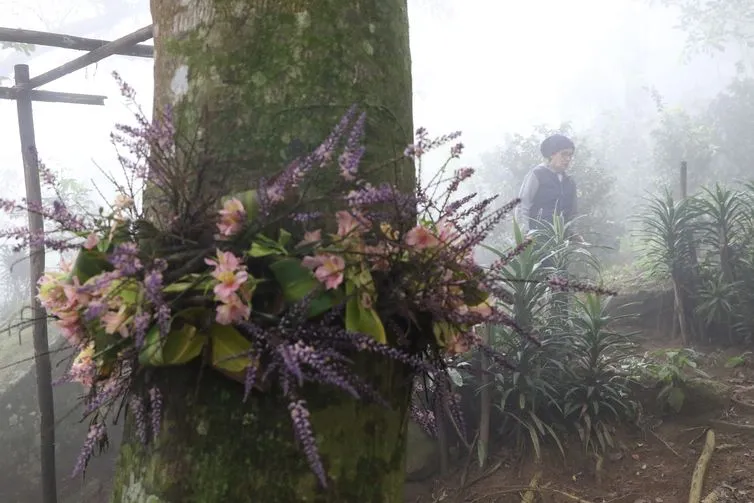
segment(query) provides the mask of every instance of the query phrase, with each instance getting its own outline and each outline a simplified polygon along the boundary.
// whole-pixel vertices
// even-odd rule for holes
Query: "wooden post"
[[[681,161],[680,168],[680,189],[681,199],[686,199],[688,192],[687,169],[687,161]]]
[[[481,385],[480,400],[480,416],[478,446],[479,454],[478,458],[480,469],[485,468],[489,452],[490,430],[490,420],[492,400],[492,383],[489,371],[489,358],[484,354],[480,352],[479,364],[480,366],[479,371]],[[480,329],[482,339],[485,344],[489,344],[491,339],[492,326],[489,324],[484,324]]]
[[[11,42],[54,47],[83,51],[93,51],[109,43],[109,41],[97,39],[93,39],[69,35],[31,30],[4,28],[0,27],[0,41],[5,42]],[[116,50],[113,54],[146,58],[153,58],[154,48],[150,45],[135,45]]]
[[[127,47],[132,47],[138,43],[152,38],[152,24],[118,39],[101,46],[90,52],[49,71],[28,80],[23,84],[16,81],[16,87],[31,89],[39,87],[58,79],[73,72],[84,68],[108,57],[114,54],[115,52]]]
[[[31,307],[33,323],[33,337],[38,401],[40,416],[40,448],[42,483],[42,503],[57,503],[55,456],[55,425],[51,366],[49,353],[46,312],[36,296],[37,284],[45,269],[45,248],[43,242],[35,237],[43,235],[43,219],[40,214],[28,211],[29,230],[33,238],[30,244],[30,267]],[[41,204],[41,193],[31,99],[28,91],[20,91],[16,98],[19,130],[24,168],[27,204],[32,205]],[[15,65],[14,69],[16,86],[21,87],[29,82],[29,67],[25,65]]]

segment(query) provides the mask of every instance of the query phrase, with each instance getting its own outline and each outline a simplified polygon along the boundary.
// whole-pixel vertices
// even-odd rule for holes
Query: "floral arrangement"
[[[256,180],[247,190],[213,199],[196,199],[199,176],[178,173],[180,155],[169,113],[153,123],[139,114],[139,127],[120,126],[113,140],[131,151],[120,158],[130,178],[111,208],[96,215],[75,215],[60,198],[45,206],[2,201],[5,209],[40,211],[54,227],[44,236],[23,235],[19,247],[41,240],[56,250],[77,250],[77,257],[59,271],[47,273],[39,283],[38,297],[77,353],[65,380],[81,383],[88,390],[83,413],[91,418],[90,433],[75,472],[83,470],[96,447],[106,442],[105,419],[124,400],[139,424],[138,434],[145,443],[159,433],[162,391],[154,387],[142,396],[133,387],[137,370],[200,361],[243,385],[246,399],[251,392],[269,392],[269,383],[276,381],[288,400],[294,431],[315,474],[324,486],[327,480],[316,447],[301,386],[306,380],[332,385],[356,397],[380,401],[380,397],[348,367],[353,352],[378,352],[422,372],[442,366],[442,356],[460,353],[480,344],[472,328],[483,321],[515,326],[505,307],[506,291],[497,272],[529,242],[485,269],[474,262],[473,250],[513,209],[517,200],[492,210],[493,198],[479,200],[474,194],[461,195],[459,188],[474,173],[469,167],[447,174],[450,159],[458,159],[462,150],[457,133],[432,139],[422,128],[397,163],[417,163],[421,180],[421,160],[426,152],[451,143],[449,159],[427,185],[405,194],[392,184],[373,185],[365,181],[370,175],[362,167],[365,115],[350,109],[322,144],[307,155],[297,158],[273,178]],[[154,205],[138,203],[148,179]],[[312,195],[323,180],[329,180],[326,197]],[[46,185],[57,187],[55,177],[41,166]],[[493,357],[504,362],[503,356],[483,347]],[[150,207],[160,207],[160,214],[150,214]],[[121,83],[127,97],[134,92]]]

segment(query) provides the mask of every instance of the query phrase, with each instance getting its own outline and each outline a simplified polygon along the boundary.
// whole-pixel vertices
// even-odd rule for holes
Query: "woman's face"
[[[558,172],[562,172],[566,170],[569,166],[574,154],[574,149],[565,149],[560,151],[553,155],[550,159],[550,165],[552,169]]]

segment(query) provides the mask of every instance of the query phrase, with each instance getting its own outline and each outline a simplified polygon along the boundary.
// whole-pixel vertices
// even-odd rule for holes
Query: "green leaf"
[[[252,257],[262,257],[272,255],[280,255],[284,256],[288,255],[288,251],[285,248],[284,244],[282,244],[284,231],[281,231],[281,242],[275,241],[262,235],[258,235],[252,243],[252,245],[248,253]]]
[[[251,342],[247,339],[237,330],[231,326],[216,324],[213,324],[208,333],[211,341],[212,351],[212,365],[216,368],[234,373],[242,372],[248,367],[251,361],[247,354],[252,347]]]
[[[292,237],[291,233],[284,229],[280,229],[279,234],[278,243],[283,249],[287,246],[290,241]]]
[[[281,287],[286,300],[290,302],[296,302],[300,300],[320,286],[320,285],[310,270],[303,266],[299,260],[294,258],[283,258],[270,264],[270,268],[277,281]]]
[[[248,221],[253,221],[258,216],[259,206],[259,200],[256,190],[248,190],[248,191],[237,193],[229,197],[223,198],[223,203],[233,196],[240,201],[245,209]]]
[[[355,287],[348,281],[346,288],[346,293],[347,297],[345,323],[347,332],[356,332],[371,335],[374,339],[383,344],[387,343],[386,333],[383,325],[376,311],[372,308],[364,308],[359,301],[359,297],[355,292]]]
[[[163,293],[174,293],[176,294],[185,292],[189,290],[204,290],[207,288],[212,286],[212,280],[209,278],[201,279],[194,279],[183,281],[179,281],[167,285],[162,289]]]
[[[137,303],[141,289],[139,283],[130,278],[124,278],[122,279],[116,279],[112,281],[109,289],[109,293],[114,296],[120,297],[124,303],[132,305]]]
[[[685,393],[681,388],[673,386],[668,392],[666,398],[668,405],[672,408],[674,412],[679,413],[683,406],[685,399]]]
[[[72,269],[72,275],[78,278],[82,284],[92,277],[106,271],[113,270],[104,253],[93,250],[89,250],[81,248]]]
[[[202,350],[207,342],[207,336],[197,333],[197,328],[191,324],[186,323],[180,329],[172,331],[166,336],[164,344],[162,348],[162,357],[164,365],[177,365],[187,363],[200,355]]]
[[[275,248],[267,246],[257,242],[253,242],[251,247],[249,250],[248,255],[252,257],[257,258],[273,255],[281,255],[281,253]]]
[[[164,364],[163,353],[162,351],[163,341],[161,340],[159,324],[155,324],[147,332],[144,343],[138,357],[139,363],[143,365],[160,366]]]

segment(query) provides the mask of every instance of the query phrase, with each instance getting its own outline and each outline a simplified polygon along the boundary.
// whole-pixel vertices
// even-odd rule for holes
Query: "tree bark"
[[[177,136],[188,137],[199,131],[213,165],[207,176],[231,175],[232,181],[223,176],[223,191],[250,189],[250,181],[277,171],[290,159],[320,144],[352,103],[367,112],[365,164],[396,158],[412,140],[411,75],[406,0],[151,0],[155,37],[155,113],[172,105]],[[144,447],[136,438],[132,419],[127,417],[112,501],[116,503],[327,502],[395,503],[403,500],[406,428],[411,376],[406,367],[372,356],[357,359],[359,371],[392,406],[388,408],[354,400],[337,390],[313,385],[305,390],[315,435],[330,480],[327,490],[320,489],[292,432],[287,404],[274,391],[254,394],[242,405],[242,386],[208,369],[189,367],[158,370],[152,378],[164,395],[162,431],[154,443]],[[390,181],[410,190],[415,180],[413,164],[401,161],[381,167],[375,181]]]

